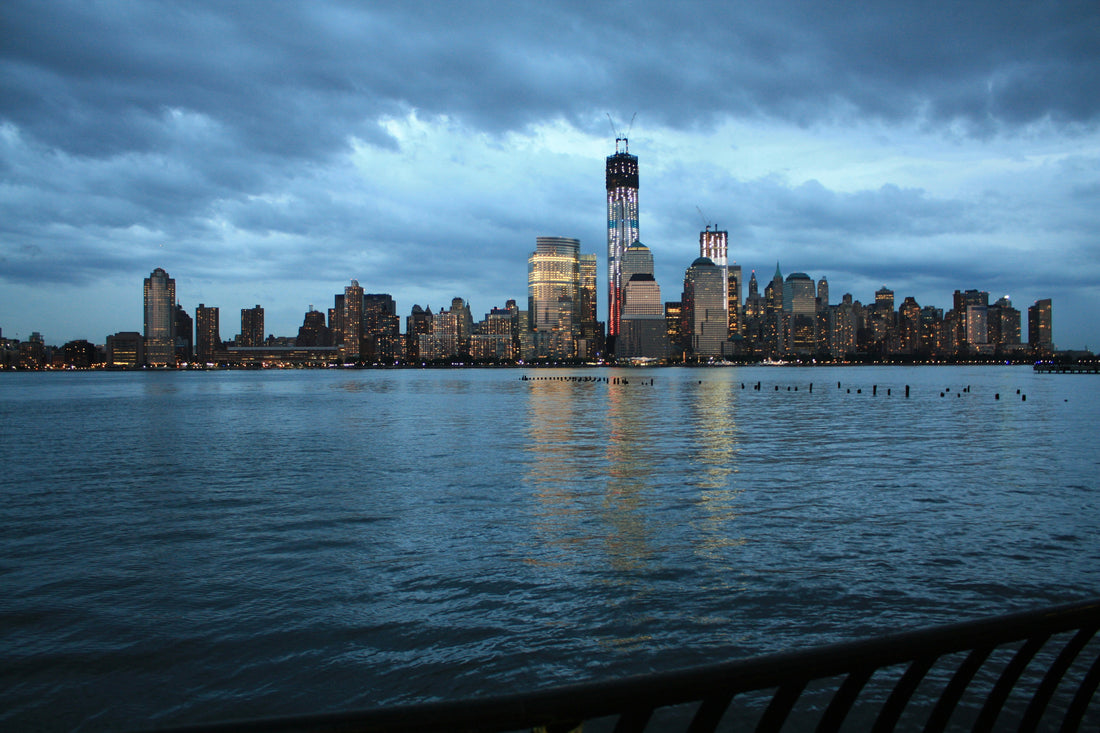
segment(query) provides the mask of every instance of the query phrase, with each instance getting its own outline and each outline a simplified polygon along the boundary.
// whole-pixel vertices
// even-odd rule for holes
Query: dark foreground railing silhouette
[[[855,642],[735,661],[674,672],[467,701],[432,703],[355,712],[215,724],[187,730],[339,731],[573,731],[747,730],[820,730],[1057,730],[1100,729],[1099,714],[1089,706],[1100,679],[1100,640],[1093,641],[1100,624],[1100,599]]]

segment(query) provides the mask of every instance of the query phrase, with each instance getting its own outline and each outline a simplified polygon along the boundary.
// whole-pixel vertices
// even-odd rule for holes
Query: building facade
[[[629,154],[627,138],[618,138],[616,142],[616,153],[606,159],[606,177],[608,238],[608,339],[610,348],[614,349],[614,341],[620,330],[624,282],[622,268],[622,259],[627,248],[639,239],[639,220],[638,197],[639,181],[637,156]]]
[[[217,352],[223,348],[220,337],[219,307],[208,307],[200,303],[196,310],[195,322],[196,336],[195,350],[196,354],[196,360],[202,363],[209,363],[215,361]]]
[[[144,282],[144,317],[145,365],[158,367],[175,366],[175,313],[176,299],[175,282],[163,268],[156,268]]]

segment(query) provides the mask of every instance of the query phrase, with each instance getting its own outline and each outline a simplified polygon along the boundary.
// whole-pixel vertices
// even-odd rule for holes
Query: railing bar
[[[1027,708],[1020,726],[1020,731],[1036,731],[1044,711],[1059,683],[1073,661],[1088,642],[1097,633],[1097,625],[1091,625],[1080,629],[1062,650],[1044,677]]]
[[[632,708],[623,713],[619,718],[614,729],[614,733],[641,733],[646,727],[652,715],[653,711],[653,707],[646,707],[644,708]]]
[[[1005,702],[1027,665],[1050,638],[1050,634],[1042,634],[1029,639],[1017,652],[1003,671],[980,712],[973,729],[975,733],[991,731]]]
[[[592,719],[617,715],[643,698],[650,707],[658,708],[692,702],[729,690],[735,693],[776,689],[794,677],[804,685],[812,680],[836,677],[864,667],[883,668],[910,664],[910,672],[921,665],[913,660],[925,659],[930,666],[939,657],[987,645],[997,646],[1024,641],[1040,633],[1057,634],[1073,632],[1087,624],[1100,625],[1100,598],[1054,607],[839,644],[645,676],[588,683],[467,700],[441,701],[374,709],[278,718],[228,721],[191,726],[192,731],[239,731],[356,730],[508,730],[528,727],[547,720]],[[898,720],[928,667],[905,690],[901,681],[879,714],[879,728],[891,729],[881,722]]]
[[[848,675],[833,697],[829,705],[818,724],[817,729],[818,733],[825,733],[839,729],[859,694],[875,671],[873,667],[853,671]]]
[[[716,730],[722,718],[732,702],[735,694],[731,692],[709,697],[703,700],[688,728],[686,733],[709,733]]]
[[[1068,709],[1060,730],[1068,732],[1079,730],[1081,721],[1100,682],[1100,654],[1093,663],[1078,689]]]
[[[797,680],[779,687],[757,725],[757,731],[767,732],[778,731],[782,726],[794,705],[800,696],[806,685],[806,680]]]
[[[902,712],[922,680],[938,657],[925,657],[914,660],[898,682],[880,711],[873,729],[877,733],[886,733],[895,729]]]
[[[945,729],[950,718],[969,683],[993,650],[992,646],[983,646],[972,650],[963,661],[942,693],[925,726],[925,731],[939,731]]]

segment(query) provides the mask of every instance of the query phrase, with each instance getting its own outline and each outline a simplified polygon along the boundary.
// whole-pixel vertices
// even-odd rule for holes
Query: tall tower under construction
[[[623,309],[623,290],[626,284],[623,280],[622,259],[627,248],[639,240],[638,207],[638,157],[628,153],[628,140],[624,137],[616,138],[616,153],[606,158],[606,177],[608,224],[608,345],[613,351],[616,338],[620,332]]]

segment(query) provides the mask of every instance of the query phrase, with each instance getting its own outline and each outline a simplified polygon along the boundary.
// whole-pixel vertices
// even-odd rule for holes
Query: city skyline
[[[261,304],[268,334],[293,335],[310,303],[319,308],[354,277],[367,292],[391,292],[403,316],[415,304],[437,308],[460,296],[479,314],[523,298],[527,259],[538,235],[577,238],[586,252],[602,253],[606,242],[605,160],[622,134],[640,160],[640,241],[652,250],[663,298],[675,300],[706,223],[729,232],[728,261],[766,281],[773,263],[829,279],[835,303],[845,291],[865,302],[883,285],[922,304],[948,308],[953,290],[975,288],[1010,297],[1021,311],[1038,299],[1054,298],[1054,343],[1067,350],[1100,344],[1100,216],[1094,204],[1100,187],[1100,64],[1094,42],[1100,18],[1095,4],[1065,3],[1033,8],[980,3],[915,11],[909,4],[820,8],[809,5],[575,7],[565,3],[513,6],[507,14],[455,8],[285,4],[275,14],[251,7],[144,5],[131,9],[11,2],[0,21],[6,43],[0,54],[0,207],[6,227],[0,242],[0,325],[6,338],[26,339],[36,330],[55,344],[142,328],[142,302],[135,284],[163,267],[190,313],[202,302],[228,313]],[[599,319],[607,318],[607,290],[599,288]],[[601,256],[599,282],[607,283],[607,261]],[[614,45],[599,28],[616,27]]]

